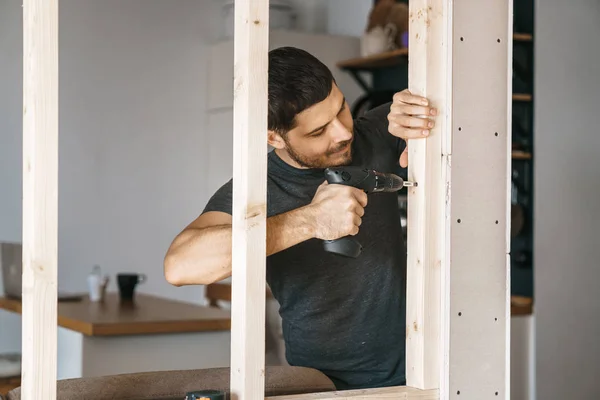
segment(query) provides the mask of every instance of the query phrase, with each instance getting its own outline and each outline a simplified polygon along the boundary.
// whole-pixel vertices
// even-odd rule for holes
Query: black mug
[[[131,273],[121,273],[117,275],[117,281],[119,289],[121,300],[133,300],[134,292],[137,284],[145,282],[147,278],[145,274]]]

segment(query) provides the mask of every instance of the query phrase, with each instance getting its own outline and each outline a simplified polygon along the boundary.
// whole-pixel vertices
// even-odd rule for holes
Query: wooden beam
[[[390,387],[367,389],[338,391],[276,396],[264,398],[267,400],[370,400],[383,399],[406,400],[439,400],[439,393],[437,389],[427,390],[421,390],[404,386],[398,386],[394,387]]]
[[[235,0],[234,64],[234,106],[233,183],[232,274],[232,321],[231,344],[231,400],[264,400],[265,330],[266,223],[267,143],[267,116],[269,0]]]
[[[448,349],[445,339],[447,326],[447,273],[449,269],[447,203],[447,191],[449,187],[451,127],[452,106],[451,99],[452,60],[451,51],[452,3],[448,0],[410,0],[409,5],[409,89],[412,93],[426,97],[440,112],[436,119],[436,125],[428,139],[409,140],[409,160],[408,179],[418,182],[418,186],[408,190],[407,241],[407,314],[406,363],[407,385],[421,389],[439,388],[446,363]]]
[[[414,0],[410,3],[409,88],[413,93],[427,97],[439,111],[436,127],[428,138],[409,142],[409,179],[419,183],[408,194],[407,358],[407,385],[421,389],[439,388],[443,400],[459,395],[462,399],[509,398],[508,370],[510,307],[510,276],[507,257],[510,247],[510,125],[511,116],[512,0],[488,1]]]
[[[24,400],[42,399],[54,400],[56,396],[57,348],[57,223],[58,201],[58,0],[24,0],[23,5],[23,205],[23,225],[22,334],[22,396]]]

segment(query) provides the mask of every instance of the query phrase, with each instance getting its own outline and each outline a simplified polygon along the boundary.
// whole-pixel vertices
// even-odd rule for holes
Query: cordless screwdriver
[[[367,194],[382,192],[395,192],[400,190],[405,187],[417,186],[416,182],[406,181],[399,176],[391,173],[382,173],[371,169],[353,166],[344,166],[342,167],[334,167],[325,169],[325,178],[329,184],[340,184],[357,188],[362,190]],[[356,258],[362,253],[362,246],[357,240],[350,236],[346,236],[335,240],[324,240],[324,247],[325,251],[352,258]]]

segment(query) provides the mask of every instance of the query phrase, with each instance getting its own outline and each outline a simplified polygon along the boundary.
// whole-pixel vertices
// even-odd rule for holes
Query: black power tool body
[[[383,173],[367,168],[352,166],[345,166],[341,167],[334,167],[325,169],[325,178],[329,184],[340,184],[357,188],[362,190],[368,194],[383,192],[396,192],[407,186],[416,186],[415,183],[406,181],[399,176],[391,173]],[[334,253],[346,257],[356,258],[362,253],[362,246],[357,240],[350,236],[337,239],[324,241],[324,249],[328,252]]]

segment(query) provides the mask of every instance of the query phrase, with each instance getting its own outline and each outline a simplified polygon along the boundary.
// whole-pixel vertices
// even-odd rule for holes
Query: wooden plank
[[[266,397],[265,400],[367,400],[384,399],[407,400],[439,400],[439,393],[437,389],[427,390],[421,390],[404,386],[398,386],[396,387],[391,387],[367,389],[326,392],[276,396],[270,397]]]
[[[447,196],[449,188],[451,121],[452,110],[450,85],[452,76],[451,53],[451,37],[452,9],[450,0],[414,0],[409,3],[409,89],[412,93],[427,97],[439,111],[435,127],[428,138],[409,141],[409,156],[408,179],[418,183],[417,187],[410,188],[408,192],[408,207],[407,224],[409,228],[407,238],[408,259],[407,264],[407,312],[406,363],[407,385],[420,389],[436,389],[442,386],[441,376],[446,374],[447,345],[444,339],[447,331],[447,300],[446,275],[449,270],[447,248]]]
[[[256,400],[264,398],[265,335],[266,243],[267,130],[269,9],[269,0],[257,0],[253,1],[235,0],[234,64],[234,113],[232,237],[232,304],[231,365],[231,400]]]
[[[24,0],[23,5],[23,167],[23,229],[23,268],[22,289],[23,293],[22,344],[22,396],[24,400],[42,399],[54,400],[56,396],[57,351],[57,230],[58,194],[58,0]]]
[[[473,400],[485,398],[509,399],[510,310],[510,267],[508,255],[510,248],[510,200],[512,73],[512,0],[466,0],[454,3],[453,43],[452,170],[449,221],[451,225],[450,248],[450,293],[449,382],[448,391],[450,398]]]

